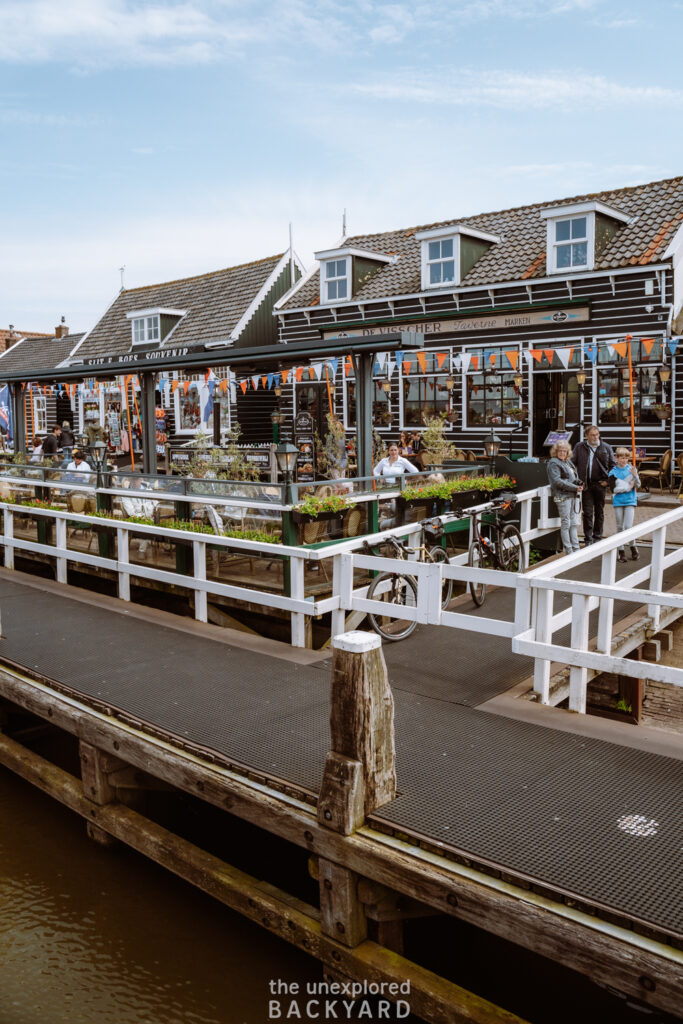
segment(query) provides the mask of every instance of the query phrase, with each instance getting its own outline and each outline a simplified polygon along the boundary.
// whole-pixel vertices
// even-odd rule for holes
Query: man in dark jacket
[[[572,460],[576,467],[580,481],[584,484],[582,497],[583,505],[583,525],[585,544],[603,539],[604,507],[609,472],[616,463],[613,451],[610,445],[600,439],[599,427],[592,425],[586,428],[584,440],[578,443],[574,449]]]
[[[57,424],[52,428],[52,432],[46,436],[43,442],[43,455],[51,458],[56,455],[58,450],[61,446],[61,438],[62,428]]]

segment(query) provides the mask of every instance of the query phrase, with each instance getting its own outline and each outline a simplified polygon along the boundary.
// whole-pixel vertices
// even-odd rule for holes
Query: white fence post
[[[539,589],[536,594],[535,637],[537,642],[548,644],[552,639],[552,624],[554,600],[554,591]],[[540,695],[541,704],[549,704],[550,660],[542,658],[535,658],[534,665],[534,692]]]
[[[14,519],[12,509],[4,509],[4,535],[6,540],[12,541],[14,538]],[[14,570],[14,547],[10,544],[5,544],[5,557],[4,562],[5,568]]]
[[[67,546],[67,520],[64,518],[56,518],[55,523],[56,548],[65,550]],[[68,582],[68,563],[66,557],[56,555],[56,574],[57,582],[65,584]]]
[[[652,553],[650,571],[649,589],[656,592],[661,592],[663,584],[663,562],[665,555],[666,527],[662,527],[654,532],[652,536]],[[661,617],[661,605],[650,605],[648,609],[648,614],[652,620],[654,630],[658,631]]]
[[[601,652],[609,655],[611,652],[614,600],[609,598],[599,598],[599,609],[597,643],[597,649]],[[614,586],[616,578],[616,567],[617,549],[613,548],[602,556],[601,563],[601,572],[600,583],[609,586]]]
[[[332,596],[340,600],[340,607],[331,611],[331,636],[332,638],[345,632],[346,613],[343,606],[342,591],[342,577],[343,567],[341,555],[334,555],[333,560]]]
[[[195,580],[199,582],[206,582],[206,542],[197,539],[193,544],[194,576]],[[206,590],[202,589],[196,588],[194,592],[195,604],[195,619],[202,622],[208,622],[207,612],[208,611]]]
[[[292,555],[290,559],[290,596],[297,600],[304,600],[305,596],[304,575],[304,559]],[[290,616],[291,626],[291,644],[295,647],[305,648],[306,644],[305,637],[305,614],[298,612],[292,612]]]
[[[129,602],[130,598],[129,539],[129,531],[123,528],[117,526],[117,538],[118,582],[118,595],[121,600]]]
[[[589,618],[589,600],[587,596],[575,593],[572,600],[571,649],[585,652],[588,648]],[[586,710],[587,668],[579,666],[570,666],[569,695],[569,710],[584,714]]]
[[[530,531],[531,527],[532,498],[524,500],[522,503],[520,517],[520,532],[524,538],[526,533]],[[531,541],[524,539],[523,544],[524,550],[525,566],[529,566]]]

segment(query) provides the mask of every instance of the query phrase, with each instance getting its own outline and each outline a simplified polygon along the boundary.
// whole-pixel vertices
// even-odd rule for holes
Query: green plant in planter
[[[504,476],[484,476],[480,477],[460,476],[438,483],[427,484],[423,486],[411,486],[404,489],[401,495],[407,500],[424,499],[450,499],[454,494],[469,491],[482,491],[489,493],[510,488],[515,485],[514,479],[506,475]]]
[[[445,414],[426,419],[426,429],[422,436],[423,447],[425,452],[424,459],[440,465],[447,459],[454,459],[456,450],[455,445],[447,440],[445,436],[446,422]]]
[[[51,510],[60,511],[64,511],[63,507],[49,502],[45,500],[37,499],[32,499],[19,502],[20,505],[31,508]]]
[[[348,510],[353,509],[357,503],[350,502],[342,496],[332,495],[326,497],[311,495],[307,495],[303,501],[293,508],[295,512],[308,515],[314,518],[323,513],[337,513]]]
[[[192,477],[225,480],[256,480],[259,476],[258,466],[247,461],[245,454],[238,446],[241,433],[240,424],[236,422],[226,436],[226,445],[221,449],[214,446],[206,434],[198,434],[193,452],[187,463],[181,464],[172,463],[172,468],[180,475]]]
[[[487,493],[491,493],[498,490],[504,490],[513,488],[516,484],[515,479],[507,475],[500,476],[484,476],[476,479],[475,487]]]

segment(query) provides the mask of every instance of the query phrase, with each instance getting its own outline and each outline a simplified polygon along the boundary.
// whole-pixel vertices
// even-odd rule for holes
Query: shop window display
[[[598,370],[598,421],[600,425],[625,425],[630,423],[630,414],[631,404],[628,372],[627,368],[614,366]],[[664,400],[658,374],[658,366],[640,366],[633,369],[633,389],[634,423],[639,424],[659,424],[659,419],[652,408]]]

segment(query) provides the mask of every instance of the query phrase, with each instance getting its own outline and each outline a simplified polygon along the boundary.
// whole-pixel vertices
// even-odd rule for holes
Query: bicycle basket
[[[443,524],[439,517],[435,517],[435,518],[423,520],[422,523],[425,534],[431,541],[437,541],[442,538],[444,531]]]

